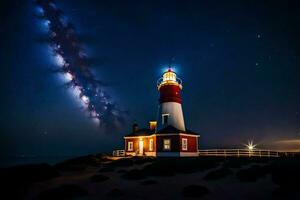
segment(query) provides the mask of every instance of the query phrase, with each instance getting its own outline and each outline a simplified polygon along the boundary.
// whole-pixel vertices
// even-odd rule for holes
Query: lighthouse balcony
[[[166,79],[162,77],[159,79],[158,78],[157,85],[157,86],[159,90],[162,85],[176,85],[180,87],[181,90],[182,88],[182,81],[181,79],[176,77],[175,79]]]

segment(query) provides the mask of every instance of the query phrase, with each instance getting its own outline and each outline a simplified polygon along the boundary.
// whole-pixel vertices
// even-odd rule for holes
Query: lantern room
[[[181,79],[177,77],[176,73],[171,69],[173,68],[169,68],[166,72],[164,72],[162,77],[157,81],[157,86],[159,91],[161,87],[161,86],[166,85],[175,85],[180,87],[181,90],[182,88],[182,81]]]

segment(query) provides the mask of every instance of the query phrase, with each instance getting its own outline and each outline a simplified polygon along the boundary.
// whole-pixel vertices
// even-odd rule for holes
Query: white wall
[[[177,129],[185,131],[185,126],[182,108],[181,104],[176,102],[167,102],[160,104],[158,109],[157,126],[157,130],[161,130],[160,129],[169,125],[171,125],[177,128]],[[169,114],[168,124],[162,124],[162,114]]]

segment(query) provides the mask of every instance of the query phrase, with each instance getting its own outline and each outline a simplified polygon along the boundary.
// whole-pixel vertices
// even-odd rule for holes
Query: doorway
[[[139,143],[139,155],[143,155],[144,145],[144,144],[143,140],[140,140]]]

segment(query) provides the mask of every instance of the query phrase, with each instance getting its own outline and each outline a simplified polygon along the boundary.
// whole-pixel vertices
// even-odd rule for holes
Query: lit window
[[[133,151],[133,142],[128,142],[128,151]]]
[[[153,151],[153,139],[150,139],[149,142],[149,151]]]
[[[164,146],[163,147],[164,150],[170,150],[171,148],[171,140],[169,139],[164,139],[163,142]]]
[[[187,150],[188,141],[187,138],[182,138],[182,150]]]
[[[162,114],[162,124],[167,124],[168,122],[169,114]]]
[[[163,74],[163,81],[166,82],[170,82],[168,81],[172,82],[176,81],[176,74],[173,72],[167,72]]]

